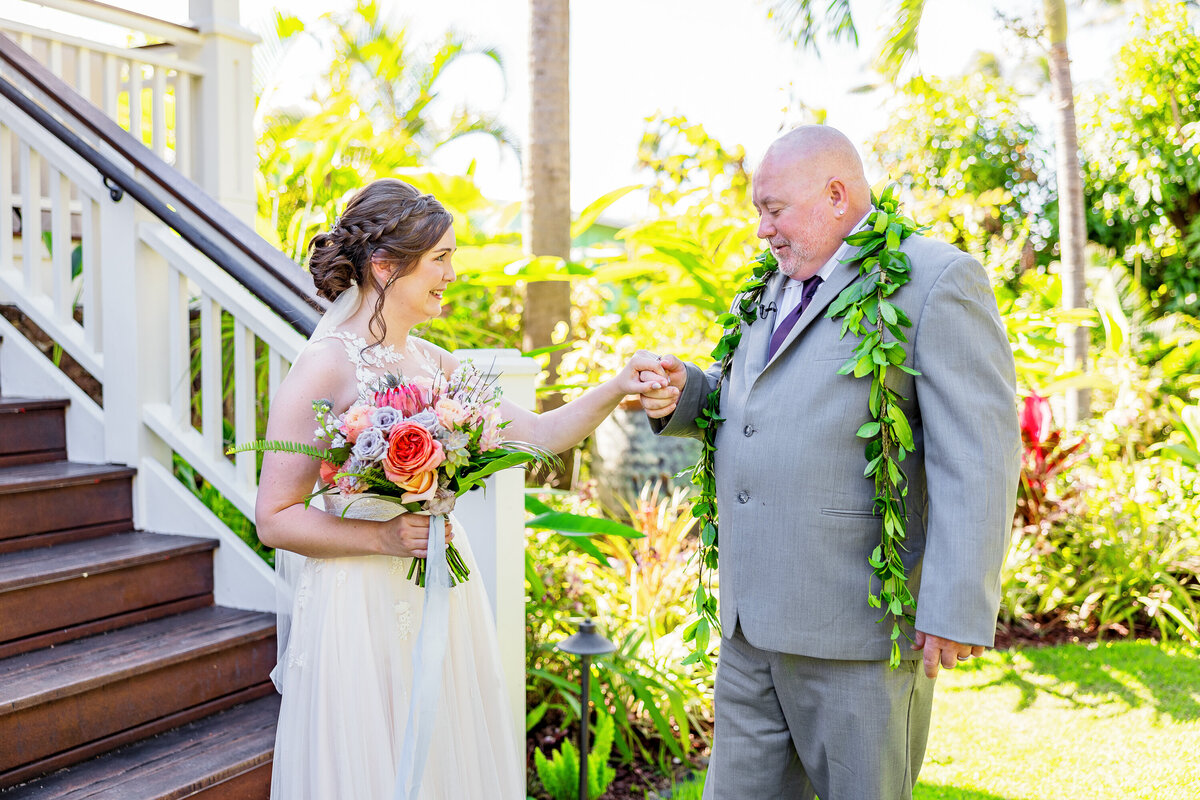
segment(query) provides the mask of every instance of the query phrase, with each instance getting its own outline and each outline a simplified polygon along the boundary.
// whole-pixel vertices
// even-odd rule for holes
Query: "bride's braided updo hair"
[[[387,332],[382,313],[386,289],[397,279],[411,271],[421,256],[433,248],[452,225],[452,217],[437,199],[397,179],[386,178],[374,181],[358,191],[350,200],[338,221],[330,231],[315,235],[308,243],[308,265],[319,295],[332,301],[356,283],[364,291],[368,285],[375,285],[379,295],[368,327],[381,343]],[[385,285],[380,285],[370,267],[372,259],[390,262],[395,265]]]

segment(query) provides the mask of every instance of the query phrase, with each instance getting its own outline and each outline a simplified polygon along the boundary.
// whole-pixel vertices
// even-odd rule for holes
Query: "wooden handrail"
[[[313,331],[326,303],[317,297],[309,274],[256,233],[251,227],[162,160],[7,37],[0,32],[0,62],[8,65],[67,117],[95,135],[135,169],[167,192],[174,210],[165,205],[80,138],[60,135],[68,129],[43,110],[38,123],[47,128],[59,127],[55,133],[106,176],[127,191],[215,263],[249,289],[306,337]],[[185,209],[204,223],[221,241],[214,244],[208,235],[191,226],[174,209]],[[26,103],[10,98],[23,108],[32,103],[18,88],[9,84]]]

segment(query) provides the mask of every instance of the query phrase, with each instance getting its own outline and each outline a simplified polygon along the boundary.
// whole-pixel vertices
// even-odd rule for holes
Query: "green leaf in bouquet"
[[[280,441],[257,440],[227,449],[225,455],[231,455],[241,452],[281,452],[305,455],[318,460],[332,460],[333,451],[304,443]]]

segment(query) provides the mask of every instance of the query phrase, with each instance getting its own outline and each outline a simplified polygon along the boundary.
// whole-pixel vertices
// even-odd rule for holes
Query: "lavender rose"
[[[390,407],[375,408],[371,412],[371,424],[376,427],[382,429],[384,433],[388,432],[395,424],[403,420],[403,414],[397,409]]]
[[[406,418],[406,421],[417,424],[429,431],[432,436],[437,437],[443,433],[444,429],[440,423],[435,412],[431,409],[427,409],[418,413]]]
[[[365,463],[373,463],[382,458],[387,449],[388,441],[387,434],[379,427],[372,426],[361,432],[352,450],[353,456]]]

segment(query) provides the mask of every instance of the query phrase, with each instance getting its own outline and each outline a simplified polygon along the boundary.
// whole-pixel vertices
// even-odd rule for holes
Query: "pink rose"
[[[350,408],[343,416],[341,422],[341,432],[351,444],[355,443],[363,430],[370,426],[370,407],[363,405],[357,405]]]
[[[438,400],[434,408],[435,412],[440,423],[448,429],[462,425],[470,419],[472,413],[456,400],[447,397]]]

